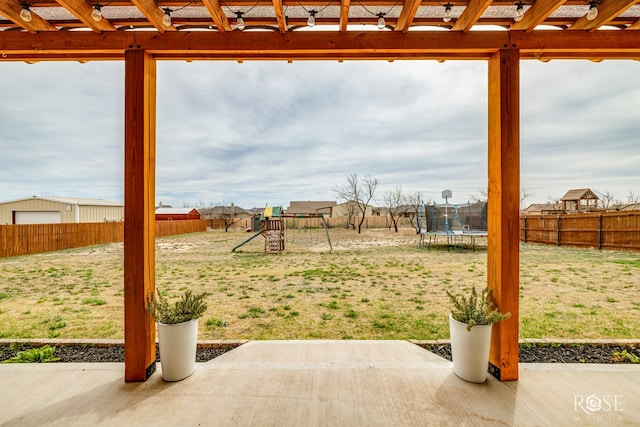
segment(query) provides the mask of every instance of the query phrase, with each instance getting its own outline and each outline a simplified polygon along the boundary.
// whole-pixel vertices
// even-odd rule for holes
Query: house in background
[[[338,204],[334,201],[291,201],[288,208],[285,211],[287,215],[313,216],[321,214],[327,217],[335,216],[334,209]]]
[[[28,198],[11,200],[0,202],[0,224],[40,224],[75,223],[119,222],[124,220],[124,204],[120,202],[109,201],[100,199],[50,196],[33,196]]]
[[[564,213],[561,203],[545,203],[543,204],[530,204],[527,208],[522,211],[522,214],[529,215],[541,215],[556,214],[560,214]]]
[[[598,196],[591,190],[587,188],[585,189],[573,189],[568,191],[561,199],[562,207],[565,213],[569,213],[588,212],[598,210]]]
[[[201,214],[197,209],[193,208],[176,208],[158,207],[155,212],[155,217],[156,221],[175,220],[197,220],[201,219]]]

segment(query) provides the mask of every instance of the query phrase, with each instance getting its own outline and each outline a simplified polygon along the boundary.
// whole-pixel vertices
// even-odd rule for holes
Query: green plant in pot
[[[447,290],[447,294],[453,306],[450,315],[450,330],[452,358],[454,367],[454,373],[461,378],[469,382],[480,383],[486,380],[491,339],[492,324],[510,317],[510,313],[502,314],[492,301],[490,288],[486,287],[479,295],[474,287],[467,295],[455,295]]]
[[[191,375],[195,369],[198,329],[198,319],[203,315],[207,308],[205,300],[207,293],[195,294],[189,290],[184,292],[179,300],[171,301],[161,295],[159,291],[154,295],[149,295],[147,307],[149,312],[158,324],[158,334],[162,376],[165,381],[179,381]]]

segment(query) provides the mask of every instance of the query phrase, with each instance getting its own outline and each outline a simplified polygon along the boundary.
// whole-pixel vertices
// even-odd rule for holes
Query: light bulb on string
[[[308,13],[310,13],[310,15],[307,21],[307,26],[312,27],[315,25],[316,20],[315,16],[317,12],[318,11],[312,10]]]
[[[22,9],[20,13],[20,18],[25,22],[31,22],[32,19],[32,15],[29,9],[29,4],[25,3],[23,4],[22,5]]]
[[[241,31],[242,31],[246,28],[245,23],[245,22],[242,16],[242,12],[236,12],[236,28]]]
[[[523,19],[525,14],[524,5],[522,2],[518,2],[516,5],[516,12],[514,17],[514,21],[519,22]]]
[[[378,13],[377,27],[381,30],[385,28],[386,27],[386,23],[384,17],[385,14],[383,13]]]
[[[588,12],[586,15],[587,20],[594,20],[598,15],[598,9],[597,7],[598,3],[594,1],[591,1],[589,5],[590,7]]]
[[[91,16],[94,21],[99,22],[102,20],[103,16],[101,12],[101,7],[103,6],[98,3],[93,6],[93,10],[92,11]]]
[[[443,22],[450,22],[452,18],[452,7],[453,5],[449,3],[448,3],[444,5],[445,9],[445,11],[443,17]]]
[[[162,18],[162,24],[166,27],[170,27],[172,24],[171,13],[171,9],[167,8],[165,8],[164,10],[163,8],[164,14]]]

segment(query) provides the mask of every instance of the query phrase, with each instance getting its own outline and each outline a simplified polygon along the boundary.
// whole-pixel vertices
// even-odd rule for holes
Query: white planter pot
[[[159,350],[162,372],[162,376],[165,381],[179,381],[191,375],[195,369],[198,329],[198,318],[190,321],[178,324],[166,324],[158,323]]]
[[[488,366],[491,338],[492,325],[477,325],[473,327],[468,332],[466,324],[455,320],[450,314],[450,328],[451,348],[454,371],[456,375],[466,381],[476,383],[483,383],[486,379]]]

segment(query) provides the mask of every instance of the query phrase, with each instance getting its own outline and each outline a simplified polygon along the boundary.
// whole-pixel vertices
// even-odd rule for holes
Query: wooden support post
[[[147,296],[155,291],[155,131],[156,63],[149,53],[139,50],[130,50],[125,52],[125,138],[124,199],[125,203],[124,242],[124,292],[125,382],[146,381],[155,369],[155,323],[146,309]]]
[[[494,324],[493,328],[490,357],[493,373],[499,380],[516,380],[518,376],[519,272],[519,216],[520,188],[519,127],[519,50],[504,49],[497,52],[489,59],[488,109],[489,118],[488,153],[488,270],[487,275],[488,285],[492,292],[493,300],[502,312],[511,312],[511,318]]]

